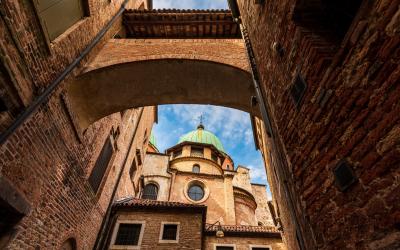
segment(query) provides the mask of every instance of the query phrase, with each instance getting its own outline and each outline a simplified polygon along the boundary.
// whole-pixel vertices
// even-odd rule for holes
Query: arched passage
[[[236,108],[258,116],[258,107],[251,107],[251,96],[255,95],[252,83],[251,75],[247,70],[247,64],[242,44],[235,39],[220,43],[214,41],[208,43],[203,40],[192,40],[183,42],[184,46],[176,46],[175,41],[144,41],[128,40],[124,43],[114,40],[107,44],[93,61],[86,68],[85,72],[68,85],[68,94],[71,106],[83,130],[98,119],[116,112],[129,108],[162,104],[210,104]]]

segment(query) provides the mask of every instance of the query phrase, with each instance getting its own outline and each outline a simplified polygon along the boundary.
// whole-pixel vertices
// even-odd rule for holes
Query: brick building
[[[155,106],[159,104],[184,103],[215,104],[239,109],[251,113],[257,146],[262,151],[274,201],[267,204],[273,213],[274,222],[282,231],[282,239],[289,249],[400,249],[399,217],[399,121],[400,117],[399,94],[400,9],[398,0],[361,1],[297,0],[267,1],[230,1],[232,12],[223,10],[151,10],[151,1],[133,0],[98,1],[94,0],[28,1],[2,0],[0,4],[0,205],[1,211],[0,248],[17,249],[57,249],[62,246],[80,249],[97,248],[104,239],[105,226],[109,221],[112,202],[126,195],[139,193],[142,188],[138,173],[144,158],[152,123],[157,120]],[[206,88],[212,95],[203,95]]]
[[[69,1],[62,1],[52,7],[40,4],[50,1],[1,1],[0,40],[1,67],[0,80],[0,128],[1,136],[0,165],[0,249],[59,249],[63,246],[78,249],[91,249],[94,245],[104,217],[113,199],[137,192],[132,188],[117,189],[118,184],[129,182],[137,176],[129,176],[129,168],[135,160],[144,157],[148,139],[153,123],[156,119],[156,107],[151,107],[127,109],[98,120],[87,129],[83,129],[77,125],[68,97],[65,92],[65,85],[82,71],[83,65],[93,57],[106,41],[115,35],[121,24],[117,19],[89,53],[85,54],[80,62],[29,117],[7,138],[3,137],[9,129],[44,93],[75,59],[79,57],[87,46],[120,9],[122,1],[84,1],[88,6],[71,6],[70,12],[65,11],[65,6],[59,6]],[[53,27],[47,26],[48,23],[56,24],[53,16],[48,16],[50,12],[59,14],[63,22]],[[129,7],[138,8],[144,1],[129,1]]]
[[[113,214],[108,227],[108,239],[105,245],[112,249],[171,249],[258,250],[275,250],[286,249],[283,244],[280,233],[273,225],[272,219],[267,205],[266,185],[250,183],[249,169],[242,166],[235,167],[233,161],[217,137],[209,131],[205,130],[203,125],[199,125],[197,129],[182,136],[176,145],[166,150],[165,154],[158,152],[154,137],[151,138],[141,174],[141,179],[144,188],[141,193],[116,201],[113,207]]]

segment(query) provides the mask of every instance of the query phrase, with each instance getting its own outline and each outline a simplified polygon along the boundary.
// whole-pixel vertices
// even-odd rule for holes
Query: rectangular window
[[[2,98],[0,98],[0,112],[3,112],[8,110],[6,105]]]
[[[296,106],[299,106],[305,93],[307,86],[307,85],[303,78],[299,75],[297,75],[295,81],[292,85],[290,89],[290,92],[294,102]]]
[[[84,17],[84,9],[81,0],[36,0],[36,7],[37,11],[42,23],[43,28],[47,35],[47,36],[51,42],[67,30],[70,27]]]
[[[89,178],[89,182],[94,192],[97,193],[98,190],[105,173],[110,162],[113,154],[113,147],[110,138],[107,138],[99,155],[97,159],[94,167]]]
[[[191,147],[191,156],[198,157],[202,157],[204,156],[204,152],[203,148],[199,147]]]
[[[173,152],[173,158],[176,158],[181,156],[182,154],[182,150],[178,150],[178,151]]]
[[[348,31],[363,1],[359,0],[304,0],[302,1],[297,1],[294,11],[293,19],[299,24],[328,39],[340,42],[344,37]]]
[[[214,153],[211,154],[211,158],[214,162],[218,162],[218,156]]]
[[[235,250],[235,247],[233,246],[216,246],[215,250]]]
[[[25,199],[23,195],[18,191],[14,187],[9,180],[4,177],[0,176],[0,246],[3,242],[8,240],[6,238],[10,237],[14,233],[13,228],[31,209],[30,205]]]
[[[144,222],[128,221],[118,221],[114,229],[113,237],[111,242],[113,246],[140,246],[141,244],[142,239],[144,230]]]
[[[160,237],[159,242],[162,243],[177,243],[179,240],[179,223],[175,222],[162,222],[161,227]]]
[[[251,245],[250,250],[270,250],[272,249],[268,246],[252,246]]]
[[[136,149],[136,157],[138,165],[142,165],[142,161],[140,149]]]

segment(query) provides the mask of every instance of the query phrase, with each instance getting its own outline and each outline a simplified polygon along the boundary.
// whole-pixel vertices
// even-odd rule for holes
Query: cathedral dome
[[[204,129],[204,127],[201,123],[197,128],[197,129],[186,134],[180,137],[179,142],[177,143],[188,142],[192,142],[199,143],[208,144],[212,145],[220,151],[224,153],[224,149],[222,144],[218,137],[212,133]]]
[[[157,144],[156,139],[153,133],[151,132],[150,138],[149,142],[155,147],[157,147]]]

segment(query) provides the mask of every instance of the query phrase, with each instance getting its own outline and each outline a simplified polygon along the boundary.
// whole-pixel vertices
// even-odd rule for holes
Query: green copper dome
[[[150,140],[149,141],[153,146],[157,148],[157,144],[156,139],[153,133],[151,131]]]
[[[197,129],[186,134],[181,137],[180,138],[178,143],[185,142],[193,142],[206,144],[210,144],[216,147],[219,151],[224,152],[224,149],[222,144],[218,137],[216,136],[212,133],[206,130],[204,130],[204,127],[201,123],[197,128]]]

